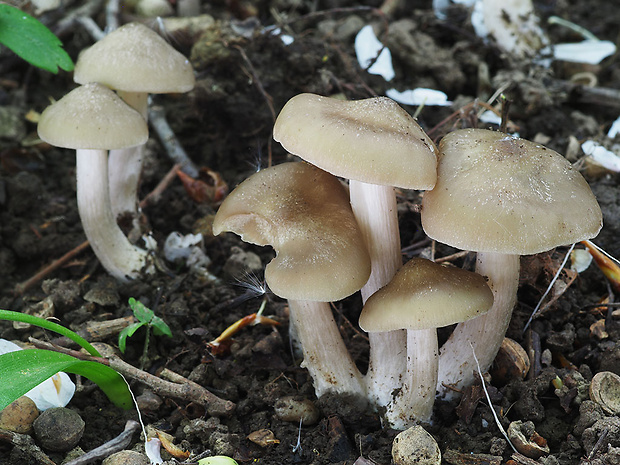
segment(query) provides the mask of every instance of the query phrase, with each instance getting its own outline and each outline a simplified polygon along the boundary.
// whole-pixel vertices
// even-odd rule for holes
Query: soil
[[[71,73],[50,74],[28,66],[5,51],[0,57],[0,308],[24,312],[37,311],[45,299],[53,304],[53,315],[63,324],[77,330],[89,322],[100,322],[132,315],[127,302],[132,296],[151,308],[170,325],[174,338],[151,337],[145,370],[156,374],[164,367],[209,388],[215,394],[237,404],[232,416],[212,417],[198,404],[166,397],[144,405],[144,421],[174,436],[175,443],[197,455],[208,451],[234,457],[239,463],[290,464],[352,464],[361,457],[378,464],[389,465],[395,431],[383,429],[379,415],[343,398],[329,396],[316,400],[310,378],[289,346],[286,303],[273,295],[245,292],[243,271],[261,279],[262,268],[273,256],[271,249],[248,245],[232,234],[213,237],[209,228],[218,203],[212,198],[197,204],[175,178],[154,203],[143,209],[151,231],[160,246],[170,232],[203,233],[205,250],[211,261],[208,275],[163,261],[155,275],[121,285],[108,277],[89,248],[20,294],[15,288],[44,266],[85,241],[76,207],[74,154],[36,142],[36,126],[26,114],[40,111],[74,87]],[[435,18],[430,1],[402,2],[388,15],[378,14],[381,2],[278,0],[254,2],[222,1],[205,2],[201,9],[216,20],[200,34],[171,34],[171,42],[191,59],[197,73],[197,88],[189,94],[157,97],[174,132],[194,162],[215,172],[232,188],[259,167],[291,159],[270,137],[274,118],[288,99],[303,91],[327,95],[341,93],[351,100],[384,94],[387,88],[428,87],[443,90],[455,104],[451,107],[423,107],[418,120],[436,141],[453,127],[452,123],[441,124],[452,112],[477,98],[484,100],[505,83],[510,117],[522,137],[540,141],[575,161],[584,154],[574,148],[574,140],[601,139],[618,115],[618,97],[589,102],[588,93],[562,85],[577,73],[588,72],[599,88],[620,88],[620,70],[616,56],[598,65],[554,64],[550,70],[513,57],[476,37],[464,9],[455,7],[445,22]],[[593,374],[604,370],[620,374],[620,321],[611,317],[611,310],[587,307],[613,295],[602,272],[594,264],[584,271],[533,322],[531,331],[523,335],[523,327],[567,252],[562,249],[522,259],[522,276],[518,303],[508,334],[526,349],[535,348],[540,363],[526,378],[493,376],[489,389],[493,405],[504,427],[515,420],[532,421],[538,434],[547,441],[551,453],[537,460],[538,464],[620,463],[620,425],[617,417],[606,414],[589,399],[587,389]],[[427,427],[439,444],[445,463],[504,463],[513,455],[477,385],[467,392],[463,402],[437,402],[433,423]],[[600,39],[617,41],[620,9],[607,1],[545,0],[534,4],[553,43],[582,40],[574,32],[545,22],[554,14],[586,28]],[[86,429],[79,446],[86,452],[117,436],[136,411],[121,411],[84,379],[69,407],[82,415]],[[616,173],[590,169],[583,171],[600,203],[606,224],[595,242],[617,258],[620,254],[620,190]],[[364,24],[375,24],[379,37],[391,50],[397,77],[390,83],[359,68],[353,49],[354,35]],[[405,260],[430,248],[420,225],[418,193],[399,192],[399,211]],[[367,340],[356,324],[362,300],[355,296],[335,305],[336,318],[361,370],[367,364]],[[258,325],[242,328],[224,353],[216,354],[206,345],[234,322],[256,310],[267,297],[265,314],[280,322],[279,326]],[[140,195],[147,195],[173,166],[159,140],[153,136],[149,142]],[[291,403],[309,399],[319,412],[314,425],[283,420],[275,414],[274,405],[292,395]],[[93,41],[77,23],[60,35],[72,58]],[[8,465],[41,463],[19,449],[0,442],[0,464]],[[51,336],[32,329],[15,329],[11,323],[0,323],[0,338],[24,341]],[[143,330],[129,338],[124,360],[138,367],[144,341]],[[279,441],[261,446],[246,439],[250,432],[269,428]],[[66,1],[66,7],[41,17],[52,29],[78,5]],[[295,40],[289,45],[261,29],[276,23]],[[54,463],[62,463],[65,453],[48,452]],[[458,251],[437,245],[438,257]],[[603,319],[605,335],[590,329]],[[144,395],[145,385],[133,382],[136,395]],[[456,265],[472,265],[470,257],[453,260]],[[102,7],[93,16],[101,25],[105,21]],[[115,346],[118,337],[113,333],[103,341]],[[534,463],[526,458],[516,456],[517,463]],[[571,276],[564,272],[559,280],[569,283]],[[122,23],[134,19],[124,11]]]

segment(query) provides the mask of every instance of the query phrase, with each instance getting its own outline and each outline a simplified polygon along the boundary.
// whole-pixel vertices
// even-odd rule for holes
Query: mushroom
[[[422,225],[429,237],[454,247],[477,252],[477,272],[488,277],[494,296],[494,307],[485,315],[459,325],[440,351],[438,391],[451,398],[456,391],[446,390],[446,386],[461,388],[471,383],[476,366],[474,351],[483,372],[489,368],[501,344],[515,306],[519,277],[519,255],[535,254],[596,236],[603,225],[601,210],[587,183],[578,171],[560,154],[533,142],[499,132],[480,129],[462,129],[448,134],[441,140],[437,183],[434,189],[425,193],[421,212]]]
[[[370,252],[372,267],[371,277],[361,291],[364,301],[377,290],[389,282],[402,263],[396,201],[394,187],[413,189],[431,189],[436,182],[436,149],[432,141],[410,115],[392,100],[384,97],[347,101],[310,94],[300,94],[289,100],[280,113],[274,126],[274,137],[286,150],[335,175],[349,179],[351,205]],[[366,380],[371,400],[379,407],[390,403],[392,390],[400,388],[400,376],[406,367],[405,352],[406,336],[403,330],[370,334],[370,360]]]
[[[115,30],[87,49],[81,52],[75,65],[74,76],[75,83],[84,84],[95,81],[117,91],[121,97],[147,120],[148,93],[180,93],[189,92],[194,87],[195,81],[192,67],[188,60],[157,33],[140,23],[129,23]],[[144,143],[136,147],[112,150],[109,157],[109,178],[112,209],[116,218],[129,215],[135,230],[139,233],[138,220],[138,202],[137,193],[142,167],[144,152]]]
[[[44,110],[38,123],[38,134],[41,139],[57,147],[76,149],[76,167],[78,208],[85,234],[93,250],[106,270],[113,276],[122,281],[137,277],[147,264],[147,252],[130,243],[117,224],[111,209],[108,185],[108,150],[134,146],[144,143],[148,137],[148,130],[145,121],[138,112],[129,106],[112,91],[103,85],[94,83],[78,87]]]
[[[427,422],[431,419],[438,373],[438,346],[436,328],[446,326],[471,319],[487,312],[493,303],[493,295],[482,275],[454,267],[443,266],[423,258],[413,258],[402,267],[388,284],[369,297],[360,316],[360,327],[369,333],[407,329],[407,368],[401,390],[396,393],[392,402],[387,407],[385,416],[389,425],[396,429],[408,428],[418,421]]]
[[[366,396],[362,377],[350,356],[335,322],[328,302],[343,299],[361,288],[370,276],[370,261],[364,241],[350,207],[346,190],[334,176],[306,163],[294,162],[274,166],[257,172],[234,189],[220,206],[213,223],[213,234],[218,235],[224,231],[234,232],[247,242],[259,245],[273,245],[277,255],[265,268],[265,279],[273,293],[289,301],[291,323],[296,328],[304,354],[304,363],[314,380],[316,394],[319,398],[328,391]]]

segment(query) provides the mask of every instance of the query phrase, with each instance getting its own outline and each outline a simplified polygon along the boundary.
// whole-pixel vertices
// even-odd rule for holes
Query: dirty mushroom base
[[[17,299],[12,293],[13,287],[84,240],[76,208],[73,158],[54,150],[39,153],[22,142],[22,136],[33,129],[18,116],[14,133],[1,137],[0,196],[0,308],[22,311],[41,308],[44,297],[50,296],[57,317],[68,326],[129,315],[126,302],[130,296],[158,306],[158,313],[171,326],[176,339],[155,338],[149,351],[149,368],[166,367],[213,389],[219,395],[237,402],[237,412],[231,418],[204,418],[200,407],[180,400],[153,398],[136,385],[146,421],[168,430],[182,446],[197,452],[236,453],[239,464],[256,459],[265,464],[352,464],[360,455],[381,465],[390,464],[394,432],[383,430],[377,416],[367,414],[338,397],[314,401],[310,379],[289,354],[286,324],[276,330],[258,325],[237,333],[229,355],[213,358],[203,346],[236,320],[259,309],[255,299],[235,308],[217,306],[243,293],[222,270],[233,246],[268,263],[272,253],[230,237],[206,245],[213,264],[211,271],[224,282],[215,287],[181,269],[174,279],[160,274],[146,281],[120,285],[107,278],[91,252],[86,252]],[[494,82],[510,75],[511,119],[521,126],[520,135],[531,138],[539,132],[553,138],[546,144],[564,151],[571,135],[591,138],[617,118],[617,111],[595,104],[586,106],[566,101],[547,87],[532,67],[505,61],[500,53],[470,36],[433,19],[429,1],[412,10],[396,10],[386,38],[393,55],[399,58],[397,77],[388,84],[357,69],[347,28],[336,30],[345,36],[333,35],[335,25],[367,24],[373,19],[365,11],[332,13],[318,9],[322,16],[291,23],[296,41],[286,48],[276,36],[259,35],[248,41],[232,34],[224,2],[202,2],[223,25],[211,28],[192,53],[199,73],[205,80],[196,95],[197,107],[181,97],[164,99],[170,123],[195,162],[220,172],[232,187],[248,176],[258,146],[265,164],[272,117],[263,95],[251,84],[245,71],[249,69],[234,44],[241,45],[276,110],[301,89],[328,95],[341,83],[352,98],[368,95],[357,85],[361,79],[379,94],[389,87],[405,88],[418,81],[449,92],[451,97],[460,94],[471,96],[483,81],[475,73],[485,63]],[[502,385],[493,381],[489,391],[494,405],[511,421],[535,422],[535,431],[546,439],[552,455],[562,465],[575,465],[590,454],[607,428],[607,440],[618,446],[617,420],[588,399],[588,386],[593,373],[604,371],[620,372],[619,320],[609,317],[604,340],[592,336],[590,326],[605,318],[608,309],[585,309],[607,293],[605,280],[594,266],[587,269],[533,324],[532,345],[520,331],[563,257],[565,248],[553,253],[523,258],[517,308],[507,334],[527,349],[536,348],[537,373]],[[508,460],[512,454],[498,431],[486,401],[472,401],[459,407],[460,418],[455,417],[455,404],[441,402],[435,407],[436,420],[431,430],[447,463],[488,454]],[[44,109],[51,95],[58,99],[73,86],[70,77],[39,72],[11,58],[2,77],[18,83],[30,82],[26,93],[21,86],[2,88],[11,101],[1,109],[18,115],[26,108]],[[87,451],[120,434],[130,413],[115,410],[99,390],[85,383],[86,391],[78,393],[69,406],[81,414],[86,426],[79,447]],[[172,184],[157,203],[144,210],[160,240],[174,230],[189,232],[214,210],[208,205],[196,206],[187,198],[180,184]],[[572,20],[604,39],[615,40],[620,13],[613,2],[554,2],[546,13]],[[606,224],[597,243],[616,256],[620,256],[620,191],[616,174],[594,179],[586,175],[603,208]],[[367,359],[364,339],[353,329],[361,304],[353,297],[338,307],[335,316],[361,369]],[[322,413],[317,423],[302,425],[275,417],[275,402],[287,396],[312,400]],[[422,240],[414,195],[399,193],[402,245],[407,247]],[[148,145],[158,148],[154,157],[148,148],[141,197],[147,194],[171,167],[154,138]],[[25,452],[0,440],[0,461],[5,465],[36,464]],[[424,107],[419,119],[429,129],[454,110]],[[144,338],[139,332],[129,340],[125,360],[137,366]],[[14,329],[11,323],[0,323],[0,337],[24,341],[35,331]],[[599,86],[617,89],[620,85],[613,66],[598,73]],[[270,429],[279,443],[258,445],[246,438],[251,432]],[[62,37],[73,57],[85,45],[82,32]],[[286,323],[284,303],[273,298],[266,312]],[[613,459],[605,443],[592,457],[592,464]],[[309,13],[314,2],[303,1],[290,15]],[[257,2],[263,25],[272,23],[269,11]],[[561,28],[548,28],[556,43],[566,38]],[[569,79],[568,67],[558,63],[556,76]],[[285,161],[285,155],[273,144],[274,161]],[[449,255],[456,250],[439,246],[437,256]],[[50,452],[50,458],[60,464],[66,455]],[[479,384],[474,384],[469,399],[482,392]],[[339,8],[350,4],[338,0],[329,4]],[[65,2],[69,11],[81,2]],[[301,448],[293,452],[299,436]],[[563,367],[562,357],[572,364]]]

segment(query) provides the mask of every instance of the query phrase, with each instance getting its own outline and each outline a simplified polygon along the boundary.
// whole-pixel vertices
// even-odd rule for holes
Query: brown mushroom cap
[[[400,329],[418,330],[442,327],[474,318],[487,312],[493,304],[493,295],[484,277],[476,273],[453,267],[443,266],[424,258],[413,258],[398,271],[391,282],[371,296],[367,301],[361,313],[359,323],[361,328],[369,332],[382,332]]]
[[[194,87],[195,81],[192,67],[187,59],[154,31],[139,23],[128,23],[112,32],[102,39],[80,53],[74,69],[74,80],[78,83],[98,82],[117,90],[132,92],[161,93],[175,93],[188,92]]]
[[[42,112],[38,125],[38,134],[41,139],[55,146],[74,149],[111,150],[144,144],[148,138],[148,129],[144,118],[107,87],[96,83],[91,83],[74,89]]]
[[[370,259],[363,239],[351,210],[346,190],[335,177],[309,164],[297,162],[286,163],[259,171],[243,182],[229,194],[218,210],[213,225],[213,233],[217,235],[226,230],[239,234],[244,241],[259,245],[272,245],[276,251],[276,257],[266,266],[265,277],[270,289],[280,297],[296,300],[329,301],[340,300],[359,290],[366,282],[370,274]]]
[[[436,149],[432,141],[410,115],[391,99],[382,97],[353,101],[347,101],[310,94],[300,94],[289,100],[280,113],[274,126],[274,137],[286,150],[335,175],[368,183],[414,189],[431,189],[436,182]]]
[[[512,254],[533,254],[594,237],[602,227],[602,212],[587,183],[578,171],[561,155],[536,143],[495,131],[479,129],[462,129],[448,134],[441,140],[437,183],[434,189],[424,194],[421,218],[423,227],[430,238],[466,250]]]

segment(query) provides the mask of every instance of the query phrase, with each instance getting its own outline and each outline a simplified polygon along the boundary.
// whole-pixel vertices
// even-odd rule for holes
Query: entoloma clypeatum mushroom
[[[412,117],[391,99],[380,97],[354,101],[347,101],[310,94],[300,94],[289,100],[280,113],[274,127],[274,137],[286,150],[335,175],[349,179],[351,205],[370,252],[372,267],[371,277],[361,291],[364,300],[390,281],[396,271],[402,264],[396,201],[394,187],[413,189],[431,189],[436,181],[436,148],[431,140]],[[403,330],[370,334],[370,362],[366,380],[371,400],[379,406],[387,405],[391,399],[393,390],[400,388],[402,374],[406,368],[405,352],[406,336]]]
[[[129,23],[113,31],[90,47],[81,52],[76,63],[74,74],[74,81],[80,84],[98,82],[117,91],[120,96],[147,120],[148,93],[188,93],[194,86],[195,80],[192,66],[186,58],[157,33],[140,23]],[[139,233],[138,222],[138,201],[137,194],[144,153],[144,144],[136,147],[109,151],[109,175],[111,202],[115,217],[128,215],[133,221],[134,227]]]
[[[601,210],[587,183],[578,171],[561,155],[536,143],[495,131],[479,129],[462,129],[448,134],[441,140],[437,183],[434,189],[425,193],[421,212],[422,225],[429,237],[454,247],[477,252],[477,272],[487,277],[494,294],[494,305],[487,314],[464,323],[460,323],[440,351],[438,390],[447,397],[454,395],[455,390],[446,390],[447,386],[460,388],[471,383],[476,369],[474,351],[484,372],[489,368],[501,344],[515,306],[519,275],[519,255],[538,253],[597,236],[602,226]]]
[[[366,397],[362,376],[350,356],[334,320],[329,302],[343,299],[361,288],[370,276],[370,259],[362,236],[350,207],[346,190],[334,176],[307,163],[293,162],[274,166],[257,172],[234,189],[220,206],[213,223],[213,232],[216,236],[225,231],[234,232],[247,242],[259,245],[272,245],[277,255],[265,268],[265,279],[273,293],[289,301],[291,323],[296,329],[304,354],[304,363],[314,380],[315,390],[318,397],[328,392],[345,393]]]
[[[481,275],[455,267],[443,266],[423,258],[413,258],[400,269],[391,281],[368,299],[360,315],[360,327],[370,333],[377,331],[407,330],[407,370],[403,377],[403,387],[394,394],[394,399],[386,408],[385,417],[389,425],[396,429],[405,429],[420,421],[425,422],[430,421],[435,398],[438,373],[438,346],[436,328],[446,326],[471,319],[487,312],[493,303],[493,294]]]
[[[148,130],[145,121],[139,113],[129,106],[112,91],[103,85],[92,83],[75,89],[42,112],[38,126],[38,134],[41,139],[55,146],[76,149],[76,168],[78,208],[85,234],[93,250],[103,266],[115,278],[124,281],[130,278],[136,278],[147,265],[147,252],[130,243],[117,224],[111,209],[108,185],[108,150],[134,146],[144,143],[148,137]]]

